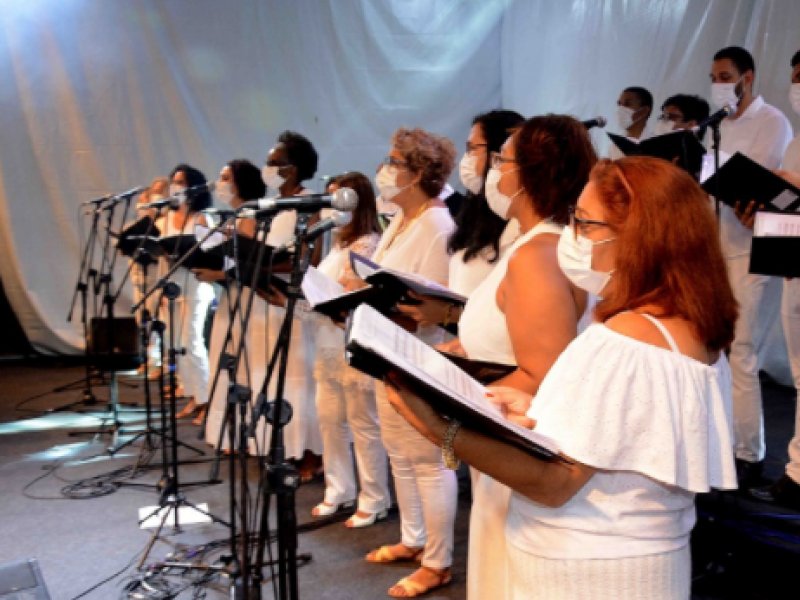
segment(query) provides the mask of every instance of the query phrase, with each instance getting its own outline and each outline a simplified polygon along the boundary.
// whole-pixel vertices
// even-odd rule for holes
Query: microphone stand
[[[161,491],[158,506],[148,515],[139,521],[140,525],[164,509],[159,526],[154,531],[137,566],[140,570],[144,565],[154,544],[160,537],[161,531],[170,513],[174,513],[174,521],[173,530],[176,534],[181,531],[179,520],[179,510],[181,506],[187,506],[209,517],[213,521],[229,527],[230,524],[187,500],[181,490],[179,475],[175,384],[176,366],[176,356],[179,350],[175,348],[175,334],[174,330],[175,316],[175,301],[180,295],[181,291],[178,285],[172,282],[166,282],[163,286],[163,295],[168,299],[170,348],[168,352],[168,369],[170,381],[170,434],[171,442],[170,447],[169,468],[166,460],[163,465],[166,474],[159,483],[158,487]],[[188,486],[202,485],[211,482],[193,482],[182,484]],[[166,412],[162,409],[162,424]]]
[[[105,331],[107,347],[103,349],[102,357],[95,347],[91,357],[97,361],[101,372],[106,371],[110,372],[108,409],[108,417],[103,417],[101,428],[95,431],[70,432],[70,435],[112,433],[112,444],[107,449],[110,454],[116,453],[122,446],[117,444],[119,435],[125,433],[119,418],[119,401],[117,371],[136,367],[135,362],[138,357],[118,353],[115,344],[114,310],[115,295],[111,292],[113,276],[117,255],[117,251],[111,252],[111,233],[117,202],[113,201],[110,205],[104,208],[107,213],[106,235],[104,241],[99,278],[99,286],[95,285],[95,297],[102,292],[102,304],[105,315],[106,327]],[[132,196],[125,196],[126,207],[122,217],[123,223],[128,211]],[[111,429],[106,429],[105,423],[107,418],[112,420]],[[98,334],[102,327],[103,321],[97,321]],[[92,345],[97,346],[96,338]]]
[[[72,322],[74,310],[78,296],[80,296],[81,318],[84,343],[84,386],[81,399],[61,406],[49,409],[48,413],[70,410],[78,405],[96,405],[97,401],[92,389],[92,370],[89,358],[89,336],[88,297],[89,281],[95,279],[97,272],[93,267],[93,261],[97,238],[101,208],[91,208],[92,219],[90,229],[84,246],[75,288],[66,320]],[[54,392],[63,391],[80,382],[78,381],[54,389]]]
[[[296,467],[286,460],[283,429],[292,417],[292,407],[284,398],[284,394],[292,329],[297,302],[302,297],[301,284],[315,245],[314,241],[309,241],[304,249],[303,244],[298,243],[293,256],[284,320],[279,333],[257,404],[251,418],[251,432],[255,432],[258,419],[262,416],[272,425],[269,453],[259,495],[262,499],[262,506],[255,559],[253,565],[252,582],[253,600],[260,600],[265,550],[269,537],[269,522],[270,496],[276,495],[277,542],[278,596],[282,600],[298,598],[297,558],[297,524],[295,504],[295,495],[300,482]],[[311,215],[298,213],[294,237],[299,241]],[[275,400],[267,404],[266,397],[276,363],[278,367]],[[246,595],[243,600],[251,600]]]

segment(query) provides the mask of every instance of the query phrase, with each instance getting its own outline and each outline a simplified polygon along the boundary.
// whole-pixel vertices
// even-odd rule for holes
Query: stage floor
[[[158,504],[158,493],[152,488],[121,487],[107,495],[82,499],[65,498],[61,490],[75,482],[133,466],[137,461],[149,458],[150,466],[160,464],[160,449],[151,457],[143,456],[141,440],[110,457],[106,450],[112,436],[70,435],[98,427],[109,387],[95,388],[100,405],[48,412],[81,398],[83,368],[64,364],[0,362],[0,525],[4,540],[0,548],[0,565],[22,558],[38,558],[47,587],[55,600],[72,598],[113,575],[118,575],[85,598],[124,598],[123,586],[136,580],[136,565],[153,530],[141,530],[137,523],[140,508]],[[696,578],[693,597],[699,599],[792,597],[786,595],[794,582],[790,566],[800,565],[800,514],[759,504],[734,494],[700,499],[702,518],[695,541]],[[399,524],[396,512],[385,521],[361,530],[347,530],[340,521],[300,533],[298,553],[311,553],[311,560],[298,568],[300,597],[334,599],[383,598],[391,585],[414,568],[411,564],[372,565],[362,559],[370,549],[399,540]],[[793,391],[764,382],[769,448],[766,474],[775,478],[782,472],[794,411]],[[462,469],[452,584],[425,597],[432,598],[464,598],[466,594],[466,550],[469,514],[469,482]],[[176,543],[196,553],[200,546],[226,539],[227,528],[213,524],[186,524],[183,533],[174,535],[170,527],[148,555],[148,566],[166,560]],[[204,451],[204,457],[182,447],[180,458],[200,461],[179,467],[179,481],[208,480],[211,454],[206,444],[197,438],[198,428],[182,420],[179,430],[179,439]],[[184,488],[185,499],[195,504],[206,503],[212,515],[228,520],[228,486],[224,484]],[[323,483],[319,480],[300,486],[296,498],[297,517],[300,524],[311,522],[310,509],[322,499]],[[143,405],[142,381],[121,379],[119,400]],[[177,598],[191,598],[199,574],[162,581],[175,589],[187,587]],[[215,576],[206,586],[207,598],[229,598],[227,581]],[[131,427],[141,427],[144,417],[140,410],[125,407],[119,417]],[[161,475],[160,469],[142,469],[131,482],[155,483]],[[73,490],[73,494],[89,496],[104,488],[101,480]],[[208,549],[208,558],[218,557],[225,549]],[[222,460],[221,477],[227,481],[227,462]],[[263,598],[272,597],[271,587],[265,586]],[[253,460],[249,471],[255,478],[257,468]]]

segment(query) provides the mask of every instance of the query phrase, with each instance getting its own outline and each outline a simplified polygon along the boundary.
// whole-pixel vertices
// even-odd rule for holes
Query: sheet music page
[[[345,293],[345,288],[336,281],[321,272],[310,264],[301,284],[301,289],[306,299],[312,308],[321,303],[332,299]]]
[[[417,284],[417,291],[421,292],[427,289],[433,291],[437,291],[452,297],[462,299],[466,304],[466,297],[458,294],[446,286],[417,274],[407,273],[389,268],[382,268],[379,270],[388,273],[409,284]]]
[[[361,305],[354,311],[348,339],[356,341],[359,345],[376,353],[419,379],[428,385],[441,390],[474,410],[522,436],[554,452],[558,451],[557,444],[551,439],[505,419],[498,408],[486,399],[486,388],[434,349],[394,323],[368,305]]]
[[[206,251],[222,244],[226,242],[228,238],[222,231],[216,231],[203,241],[200,246],[203,251]],[[200,224],[196,224],[194,230],[195,238],[199,241],[204,239],[210,232],[211,228],[205,226]]]
[[[353,270],[357,276],[364,280],[370,275],[376,272],[380,269],[379,265],[359,254],[351,251],[350,254],[351,265]]]
[[[765,212],[761,211],[756,213],[754,227],[754,237],[767,237],[771,236],[780,237],[800,237],[800,214]]]

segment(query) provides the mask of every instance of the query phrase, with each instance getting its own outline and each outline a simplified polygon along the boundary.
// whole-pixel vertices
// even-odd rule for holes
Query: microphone
[[[699,123],[695,127],[691,127],[692,131],[697,132],[704,129],[706,127],[713,127],[721,122],[725,118],[736,112],[736,107],[732,104],[728,104]]]
[[[300,235],[299,241],[304,242],[312,241],[333,228],[348,225],[352,219],[352,214],[349,212],[335,211],[332,215],[319,221]],[[297,244],[298,239],[294,236],[292,239],[278,247],[276,251],[285,250]]]
[[[302,196],[293,196],[274,198],[269,198],[246,202],[240,206],[238,213],[244,212],[249,217],[254,210],[257,214],[272,214],[284,210],[293,210],[306,213],[313,213],[325,208],[333,208],[337,210],[349,212],[355,209],[358,202],[358,195],[351,188],[340,188],[331,194],[313,194]]]
[[[107,201],[112,201],[112,204],[116,204],[123,200],[128,200],[134,196],[139,194],[148,188],[145,186],[138,186],[136,187],[116,195],[108,195],[98,198],[82,202],[81,206],[96,205],[98,206]]]
[[[171,196],[155,201],[138,205],[137,209],[160,208],[168,206],[170,210],[175,210],[188,199],[196,196],[201,193],[214,191],[215,186],[215,182],[207,182],[207,183],[194,186],[182,190],[173,196]]]
[[[175,197],[182,198],[192,198],[202,193],[207,192],[211,192],[215,189],[215,185],[216,185],[214,181],[210,181],[203,184],[198,185],[186,188],[175,194]]]
[[[602,116],[598,116],[588,120],[581,121],[582,125],[588,130],[594,127],[602,128],[606,126],[607,122],[606,118]]]
[[[155,208],[159,209],[163,207],[168,206],[171,210],[175,210],[182,204],[183,200],[180,196],[171,196],[162,199],[146,203],[138,204],[136,207],[137,210]]]
[[[204,214],[215,216],[219,216],[223,220],[231,217],[235,215],[236,211],[229,209],[212,208],[208,208],[201,211]]]

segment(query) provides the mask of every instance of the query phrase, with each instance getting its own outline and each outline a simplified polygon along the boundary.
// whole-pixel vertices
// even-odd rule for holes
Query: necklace
[[[408,229],[424,212],[430,206],[430,200],[426,200],[420,207],[413,217],[407,219],[403,215],[403,220],[389,242],[386,244],[385,249],[388,249],[400,235]]]

